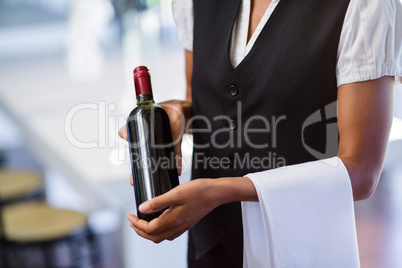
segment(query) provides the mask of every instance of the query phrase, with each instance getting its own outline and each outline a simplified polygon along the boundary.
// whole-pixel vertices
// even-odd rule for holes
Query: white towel
[[[253,268],[265,267],[282,268],[288,267],[315,268],[337,268],[344,267],[351,268],[360,267],[357,243],[352,192],[349,176],[345,166],[338,157],[312,162],[245,175],[253,181],[257,191],[259,202],[242,202],[244,237],[244,267]]]

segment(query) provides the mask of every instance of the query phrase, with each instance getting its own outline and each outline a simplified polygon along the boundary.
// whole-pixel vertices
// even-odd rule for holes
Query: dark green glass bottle
[[[153,99],[150,75],[148,68],[144,66],[140,66],[134,69],[134,82],[137,99],[137,107],[130,114],[127,120],[127,133],[129,144],[133,180],[134,184],[134,192],[139,218],[149,221],[159,216],[163,210],[156,213],[148,214],[142,214],[138,210],[140,204],[157,196],[165,193],[179,184],[172,138],[169,119],[167,114],[163,108],[156,104]]]

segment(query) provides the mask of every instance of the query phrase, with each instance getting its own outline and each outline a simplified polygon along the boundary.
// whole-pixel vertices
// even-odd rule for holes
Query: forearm
[[[186,86],[186,98],[183,107],[183,112],[186,119],[186,124],[187,126],[187,122],[192,116],[192,94],[191,81],[193,65],[193,54],[191,51],[185,50],[185,66]]]
[[[191,81],[193,65],[193,54],[191,51],[187,50],[185,50],[185,67],[186,85],[186,100],[190,102],[191,104],[192,96],[191,85]]]
[[[258,197],[253,182],[247,177],[222,177],[224,178],[215,179],[211,180],[212,188],[212,198],[217,198],[218,202],[217,205],[233,202],[242,201],[258,201]]]
[[[376,188],[379,180],[382,169],[383,159],[379,159],[378,161],[373,161],[367,157],[361,157],[351,156],[339,155],[339,157],[343,162],[347,169],[351,183],[353,193],[354,201],[358,201],[363,200],[369,198]]]
[[[390,129],[392,121],[393,87],[393,77],[383,77],[379,79],[356,83],[340,86],[338,93],[338,122],[340,138],[338,156],[344,163],[348,171],[352,186],[354,199],[356,201],[368,198],[376,188],[382,168]]]

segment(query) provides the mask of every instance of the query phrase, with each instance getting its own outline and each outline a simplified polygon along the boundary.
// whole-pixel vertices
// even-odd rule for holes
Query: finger
[[[130,182],[131,186],[134,186],[133,179],[133,177],[131,173],[130,176]]]
[[[143,202],[139,207],[139,211],[142,213],[147,214],[160,211],[161,210],[172,206],[181,204],[180,201],[180,196],[177,194],[178,188],[177,186],[166,193],[162,195],[156,197],[150,200]]]
[[[150,222],[145,221],[140,219],[134,215],[130,214],[126,217],[128,218],[130,222],[130,226],[135,229],[138,234],[143,237],[154,241],[156,239],[159,237],[163,237],[166,238],[172,234],[174,232],[166,232],[167,228],[161,229],[157,225],[151,226]]]
[[[127,218],[131,224],[136,224],[140,219],[136,216],[132,214],[128,214],[127,217]]]
[[[188,230],[186,228],[182,226],[178,226],[174,225],[162,231],[156,230],[150,231],[149,229],[145,229],[151,225],[152,224],[144,224],[142,220],[139,220],[134,223],[130,222],[130,226],[135,230],[137,234],[144,238],[152,241],[156,243],[160,243],[164,240],[172,240],[176,238]]]
[[[154,235],[151,235],[136,227],[130,222],[129,223],[130,227],[133,228],[136,233],[140,236],[144,238],[152,241],[156,243],[163,241],[163,239],[159,239],[159,237]]]
[[[140,219],[134,215],[132,214],[127,215],[127,217],[129,221],[131,226],[134,228],[138,229],[147,234],[151,234],[152,233],[149,227],[149,222],[148,222],[144,220]]]
[[[148,234],[155,235],[163,235],[164,239],[171,237],[176,233],[182,230],[187,230],[189,227],[187,222],[187,218],[183,217],[181,210],[181,206],[178,207],[174,206],[164,211],[158,218],[154,219],[147,224],[143,224],[142,222],[138,221],[136,222],[135,226]]]
[[[143,231],[139,229],[134,226],[132,226],[132,227],[138,235],[144,238],[154,242],[155,243],[159,243],[165,240],[166,238],[165,236],[161,235],[150,235]]]
[[[140,231],[142,237],[149,239],[149,238],[153,237],[162,236],[165,232],[165,237],[167,237],[166,230],[167,230],[172,227],[172,225],[164,222],[163,220],[161,224],[157,222],[155,223],[156,219],[152,220],[153,221],[148,222],[144,220],[140,219],[134,215],[131,214],[127,216],[127,217],[133,227],[134,228]],[[174,232],[170,232],[168,236],[169,236]]]
[[[119,136],[124,139],[127,140],[128,140],[127,137],[127,132],[126,125],[123,126],[123,128],[122,126],[118,132]]]

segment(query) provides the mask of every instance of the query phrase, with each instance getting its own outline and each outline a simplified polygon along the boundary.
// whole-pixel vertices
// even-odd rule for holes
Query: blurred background
[[[186,234],[172,242],[164,242],[157,245],[139,238],[129,226],[125,218],[128,213],[136,213],[132,188],[129,184],[130,167],[126,142],[118,138],[117,131],[125,122],[126,117],[136,104],[132,78],[133,67],[146,64],[150,69],[156,102],[171,99],[185,99],[184,54],[176,38],[175,24],[171,9],[171,0],[0,0],[0,162],[3,170],[37,174],[40,178],[46,202],[51,207],[79,212],[86,217],[92,239],[77,253],[96,248],[95,262],[87,262],[79,267],[186,267]],[[402,167],[402,88],[400,84],[396,87],[395,117],[383,174],[377,190],[369,200],[356,203],[356,219],[362,267],[399,267],[402,262]],[[23,250],[17,247],[9,257],[11,264],[0,264],[0,268],[17,263],[17,267],[45,267],[46,258],[39,258],[40,251],[33,249],[43,245],[29,245]],[[189,162],[191,154],[191,136],[186,136],[183,144],[184,172],[180,178],[181,184],[189,179]],[[72,263],[69,253],[71,249],[53,245],[52,256],[60,262]]]

